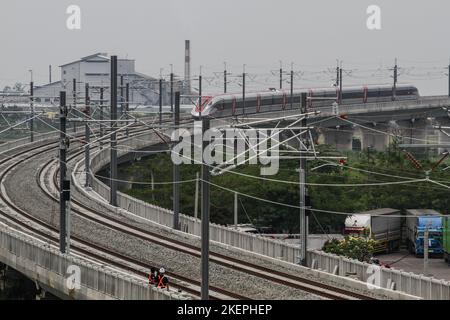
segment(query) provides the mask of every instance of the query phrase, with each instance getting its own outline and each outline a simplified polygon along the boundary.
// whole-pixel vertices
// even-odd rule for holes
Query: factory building
[[[99,100],[100,91],[100,87],[106,87],[104,90],[104,99],[109,100],[110,93],[109,89],[110,79],[110,57],[105,53],[97,53],[60,66],[61,77],[59,81],[54,82],[40,86],[36,86],[34,90],[35,102],[45,104],[57,104],[60,91],[66,91],[67,99],[67,103],[73,104],[74,98],[73,82],[75,78],[77,102],[81,105],[84,101],[85,93],[85,85],[89,83],[90,89],[90,99],[94,103]],[[118,101],[120,104],[121,98],[121,83],[123,80],[123,95],[125,100],[125,87],[128,82],[130,90],[129,92],[130,104],[135,105],[143,105],[147,106],[159,104],[159,79],[148,76],[135,71],[135,60],[118,58]],[[163,80],[163,86],[162,93],[164,105],[170,105],[170,82]],[[182,91],[182,84],[178,82],[174,82],[174,92],[178,90]]]

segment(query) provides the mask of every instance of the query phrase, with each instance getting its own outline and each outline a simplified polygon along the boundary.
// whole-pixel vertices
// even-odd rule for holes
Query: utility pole
[[[87,82],[85,85],[85,144],[86,142],[85,149],[85,187],[86,187],[90,186],[90,175],[89,171],[90,167],[90,130],[88,122],[90,115],[90,104],[89,89],[89,85]]]
[[[110,112],[111,116],[111,139],[110,144],[111,148],[110,153],[111,153],[110,170],[110,204],[117,207],[117,148],[116,150],[117,143],[116,139],[117,117],[117,56],[111,56],[111,79],[110,92],[111,96],[110,100],[111,110]]]
[[[76,109],[77,101],[77,89],[76,78],[73,78],[73,96],[73,108]],[[77,122],[75,121],[73,122],[74,126],[74,133],[76,133],[77,127]]]
[[[202,172],[202,190],[201,221],[201,278],[202,276],[201,285],[201,296],[202,300],[209,300],[209,222],[210,200],[210,185],[209,187],[210,174],[208,166],[202,156],[202,164],[201,168]],[[209,128],[210,124],[210,119],[206,117],[202,119],[202,137],[205,133]],[[202,154],[208,145],[208,141],[203,141]]]
[[[280,65],[279,74],[280,79],[279,82],[280,80],[280,84],[279,87],[280,85],[280,90],[282,90],[282,84],[283,80],[282,73],[283,72],[282,65],[282,61],[280,61]]]
[[[392,100],[396,100],[396,91],[397,87],[398,73],[397,58],[395,58],[394,74],[393,77],[394,78],[393,93]]]
[[[244,63],[243,68],[243,72],[242,77],[243,81],[242,86],[242,93],[243,113],[245,116],[245,85],[246,79],[245,66],[246,66]]]
[[[66,134],[66,121],[67,117],[66,92],[61,90],[60,95],[60,138],[59,155],[60,177],[60,221],[59,225],[60,229],[60,240],[59,238],[60,252],[62,253],[66,253],[67,246],[68,242],[67,235],[67,207],[66,205],[67,201],[70,201],[70,180],[66,180],[67,170],[67,164],[66,166],[67,156],[68,140]]]
[[[199,98],[198,102],[199,106],[199,118],[202,119],[202,75],[201,73],[202,69],[200,65],[199,83]]]
[[[49,83],[52,83],[52,67],[53,66],[49,65]]]
[[[120,109],[121,113],[120,114],[120,118],[124,117],[123,116],[124,110],[124,78],[122,74],[120,77],[120,97],[121,105]],[[120,122],[120,126],[122,126],[122,122]]]
[[[339,63],[339,60],[337,58],[336,62],[337,60],[336,75],[336,89],[339,85],[340,71]]]
[[[30,83],[30,109],[31,113],[30,122],[30,142],[34,142],[34,118],[35,114],[34,103],[34,84],[32,80]]]
[[[199,191],[199,183],[200,181],[199,176],[199,172],[196,172],[196,177],[195,194],[194,211],[194,218],[197,219],[198,217],[198,209]]]
[[[163,84],[163,80],[161,77],[159,80],[159,123],[161,126],[162,122],[162,108],[163,100],[162,102],[163,97],[162,88]]]
[[[450,98],[450,61],[449,59],[448,72],[448,95]]]
[[[128,120],[129,119],[128,115],[129,109],[129,92],[130,86],[129,88],[129,84],[127,81],[126,87],[125,100],[126,98],[125,107],[125,114],[127,122],[126,123],[127,125],[125,131],[126,129],[126,136],[128,139],[129,135]]]
[[[174,74],[172,68],[174,67],[171,65],[170,82],[170,99],[171,111],[172,115],[174,110],[173,107],[174,107],[173,102],[173,92],[174,78]]]
[[[343,103],[342,102],[342,98],[343,82],[342,75],[343,77],[343,72],[342,65],[339,69],[339,104]]]
[[[238,194],[236,191],[234,194],[234,225],[237,226],[238,224]]]
[[[290,81],[290,93],[291,97],[290,101],[291,109],[293,109],[293,86],[294,76],[293,63],[291,63]]]
[[[226,62],[224,62],[224,93],[227,93],[227,69]],[[450,75],[449,77],[449,97],[450,95]],[[449,73],[450,71],[450,64],[449,66]]]
[[[429,275],[429,233],[428,224],[425,228],[424,233],[424,243],[423,241],[424,247],[424,275],[427,276]]]
[[[179,223],[180,203],[180,183],[179,185],[180,177],[180,170],[179,165],[173,163],[173,208],[174,214],[173,227],[176,231],[180,229]],[[179,126],[180,118],[180,93],[178,90],[175,94],[175,106],[174,125],[174,129],[177,130]],[[173,141],[175,143],[179,141]]]
[[[104,128],[103,122],[104,116],[104,108],[103,104],[104,96],[104,89],[102,86],[100,89],[100,117],[99,115],[100,121],[100,150],[104,149],[103,148],[103,144]]]
[[[307,267],[307,240],[308,224],[306,211],[307,201],[306,173],[307,169],[306,156],[300,154],[300,161],[299,178],[300,186],[299,184],[300,192],[300,220],[300,264]],[[302,92],[301,97],[302,113],[306,113],[307,99],[307,94]],[[301,127],[305,128],[307,125],[307,121],[306,116],[301,122]]]

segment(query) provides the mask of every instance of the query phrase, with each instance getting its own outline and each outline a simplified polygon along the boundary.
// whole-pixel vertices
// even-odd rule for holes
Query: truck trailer
[[[387,253],[399,250],[401,237],[401,214],[400,210],[388,208],[382,208],[354,214],[346,218],[344,233],[345,235],[358,236],[368,239],[373,239],[379,242],[374,249],[374,253]]]
[[[417,257],[423,257],[424,253],[424,233],[427,228],[428,230],[428,249],[429,255],[442,256],[443,252],[443,217],[439,212],[429,209],[406,209],[407,216],[406,219],[406,235],[409,251]]]

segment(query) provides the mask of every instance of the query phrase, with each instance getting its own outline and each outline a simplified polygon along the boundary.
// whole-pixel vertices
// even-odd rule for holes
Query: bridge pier
[[[439,144],[450,144],[450,137],[442,132],[443,131],[438,130],[438,140]],[[436,119],[436,125],[450,127],[450,117],[444,117]],[[450,147],[446,147],[442,148],[439,148],[438,151],[440,153],[447,152],[445,151],[450,151]],[[446,129],[448,130],[442,130],[446,132],[450,135],[450,130]]]
[[[385,151],[390,143],[389,134],[390,130],[386,130],[385,126],[378,125],[376,122],[372,124],[366,124],[367,129],[362,127],[360,130],[362,138],[361,141],[361,149],[364,150],[368,148],[371,148],[378,151]]]
[[[349,126],[337,126],[334,128],[321,128],[321,139],[324,144],[328,145],[333,146],[338,150],[352,150],[353,133],[353,128]]]
[[[44,300],[46,297],[46,290],[37,282],[39,281],[35,281],[36,288],[36,292],[35,299],[38,300]]]
[[[400,127],[407,128],[402,130],[403,140],[403,144],[422,144],[438,144],[440,139],[439,135],[439,131],[433,128],[434,119],[428,118],[413,118],[406,120],[398,121]],[[416,147],[418,148],[409,149],[416,153],[420,153],[428,155],[437,154],[438,152],[438,147],[431,147],[427,148],[423,147]]]
[[[0,263],[0,291],[1,291],[5,290],[6,286],[6,277],[7,265]]]

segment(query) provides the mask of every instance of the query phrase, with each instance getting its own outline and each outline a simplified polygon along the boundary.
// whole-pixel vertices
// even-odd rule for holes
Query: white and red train
[[[309,108],[330,107],[333,100],[340,96],[339,92],[339,88],[317,88],[308,90],[302,89],[293,91],[291,104],[291,95],[290,90],[271,90],[260,92],[246,93],[244,102],[241,94],[223,94],[215,96],[202,96],[201,107],[197,101],[196,106],[192,109],[191,114],[194,118],[199,118],[199,116],[209,116],[217,118],[238,115],[259,113],[286,110],[293,108],[298,108],[301,98],[301,94],[306,92],[309,98],[307,103]],[[392,86],[388,85],[369,85],[371,86],[348,87],[342,88],[342,99],[341,104],[360,104],[392,101],[394,98],[394,91]],[[409,85],[397,85],[395,92],[395,100],[416,100],[419,96],[418,90],[415,86]]]

